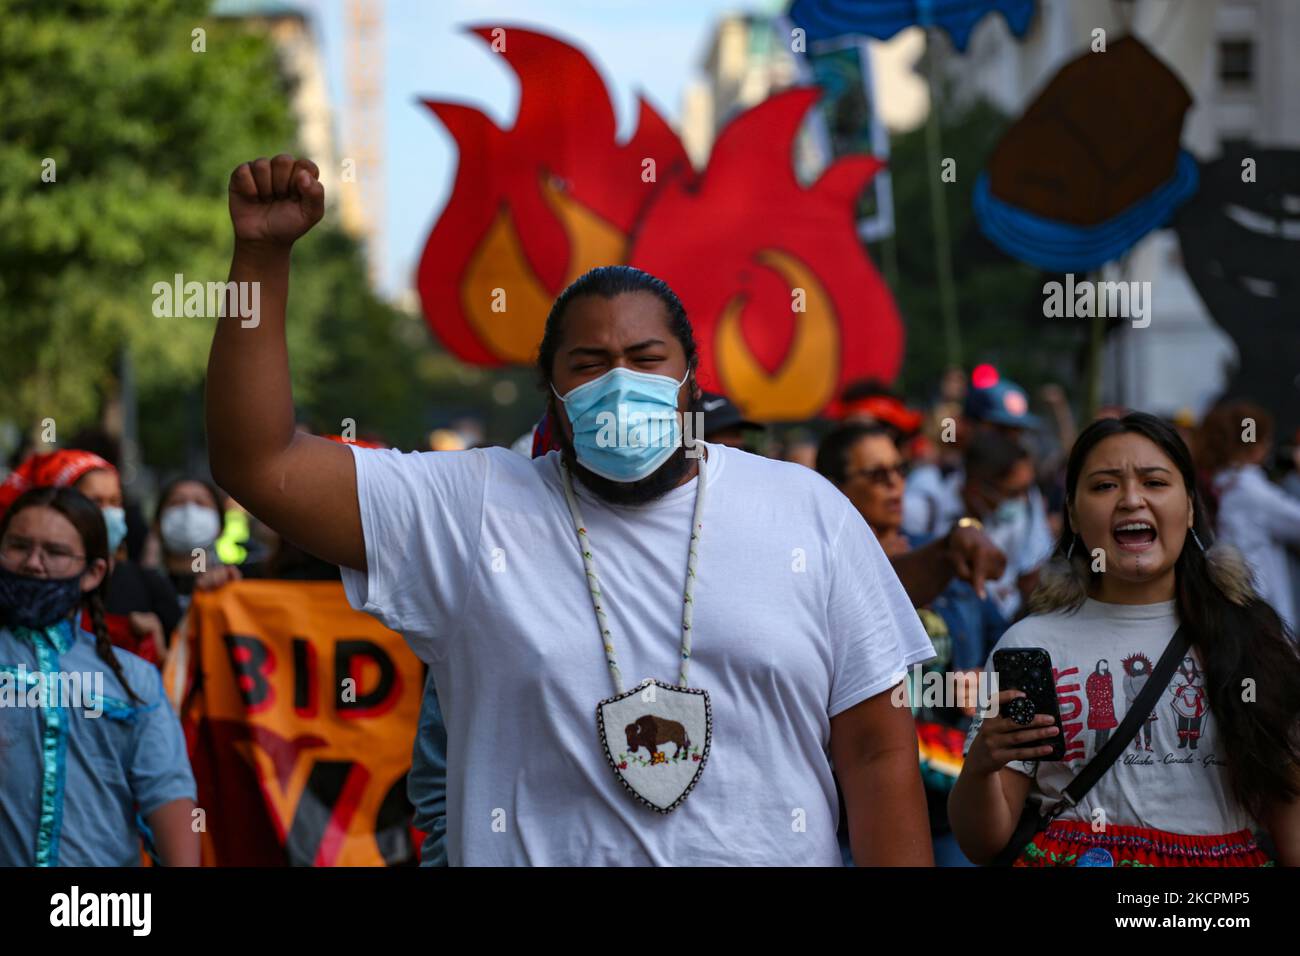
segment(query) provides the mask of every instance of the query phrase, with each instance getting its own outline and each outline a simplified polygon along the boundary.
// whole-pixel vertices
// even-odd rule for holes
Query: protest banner
[[[179,705],[199,794],[195,826],[201,829],[204,865],[389,865],[415,862],[417,836],[410,829],[411,809],[405,789],[424,684],[424,668],[399,635],[349,607],[339,582],[241,581],[211,592],[197,592],[163,677]]]

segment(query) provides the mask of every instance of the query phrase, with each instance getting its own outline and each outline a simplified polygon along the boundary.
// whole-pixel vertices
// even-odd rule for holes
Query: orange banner
[[[183,635],[166,665],[165,684],[179,703],[196,778],[205,865],[388,865],[415,862],[415,845],[405,788],[424,685],[424,668],[399,635],[349,607],[339,582],[242,581],[211,592],[196,592]]]

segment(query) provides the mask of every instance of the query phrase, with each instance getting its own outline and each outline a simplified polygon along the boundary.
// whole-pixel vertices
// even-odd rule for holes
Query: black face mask
[[[67,578],[40,578],[18,574],[0,567],[0,616],[10,626],[42,629],[65,619],[78,605],[82,597],[80,574]]]

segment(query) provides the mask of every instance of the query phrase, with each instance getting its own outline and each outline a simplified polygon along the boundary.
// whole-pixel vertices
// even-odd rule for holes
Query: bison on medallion
[[[626,726],[627,745],[629,752],[634,752],[643,746],[649,751],[652,760],[661,744],[672,742],[676,745],[678,753],[683,753],[691,746],[685,728],[681,723],[652,715],[644,715]]]

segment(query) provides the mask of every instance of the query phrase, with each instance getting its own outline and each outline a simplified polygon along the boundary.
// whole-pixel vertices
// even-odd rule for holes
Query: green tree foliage
[[[94,421],[115,392],[121,352],[129,349],[138,391],[140,434],[145,463],[165,470],[202,463],[202,381],[215,318],[155,316],[155,283],[225,281],[232,247],[226,183],[240,161],[298,151],[288,85],[269,37],[241,21],[207,17],[208,0],[0,0],[0,333],[0,416],[26,428],[51,416],[64,440],[80,425]],[[486,376],[466,376],[438,353],[422,323],[382,303],[369,288],[360,248],[338,228],[334,213],[295,248],[288,335],[299,417],[336,433],[342,418],[354,418],[358,435],[377,434],[408,447],[420,444],[437,411],[428,401],[441,395],[490,404]],[[202,28],[204,51],[196,51],[194,30]]]
[[[449,424],[460,415],[482,419],[489,439],[510,442],[535,421],[543,404],[533,390],[534,373],[529,369],[486,370],[466,366],[433,344],[428,327],[421,315],[408,315],[377,300],[366,286],[362,261],[352,240],[343,234],[317,228],[302,240],[295,252],[293,288],[290,301],[290,323],[301,314],[317,318],[313,328],[327,350],[310,379],[299,372],[294,354],[295,397],[301,421],[320,433],[339,433],[344,419],[354,420],[357,438],[375,436],[398,448],[424,448],[430,428]],[[492,386],[506,379],[515,383],[516,402],[505,408],[492,399]],[[298,278],[311,274],[311,284],[301,283]]]
[[[131,349],[142,391],[179,384],[197,385],[211,335],[211,319],[154,317],[152,285],[178,273],[199,281],[224,279],[230,249],[224,184],[236,163],[274,148],[292,148],[294,129],[272,47],[267,41],[232,24],[205,20],[205,0],[86,0],[0,1],[0,60],[6,64],[0,82],[0,339],[0,413],[24,423],[50,415],[64,430],[95,417],[104,392],[112,386],[119,349]],[[206,29],[206,53],[192,52],[192,29]],[[54,182],[42,179],[52,160]]]

